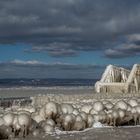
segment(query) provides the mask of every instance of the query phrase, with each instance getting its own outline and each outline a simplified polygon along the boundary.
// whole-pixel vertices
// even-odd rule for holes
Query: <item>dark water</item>
[[[28,86],[38,86],[40,87],[49,86],[47,87],[52,86],[90,86],[94,84],[97,80],[98,79],[0,79],[0,87],[13,87]]]

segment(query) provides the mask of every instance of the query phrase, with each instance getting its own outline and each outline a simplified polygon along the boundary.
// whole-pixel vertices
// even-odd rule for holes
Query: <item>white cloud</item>
[[[128,42],[131,42],[140,41],[140,34],[131,34],[133,35],[128,35],[127,38]]]
[[[20,64],[25,65],[27,64],[32,65],[43,64],[45,63],[35,60],[31,60],[25,61],[17,59],[14,60],[10,62],[14,64]]]

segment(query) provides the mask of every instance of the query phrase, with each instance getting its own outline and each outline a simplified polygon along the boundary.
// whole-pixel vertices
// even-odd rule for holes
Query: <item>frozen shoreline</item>
[[[25,98],[33,96],[41,96],[50,95],[55,96],[59,95],[70,96],[80,96],[87,97],[86,99],[88,99],[89,96],[89,100],[92,96],[92,98],[102,99],[111,98],[123,98],[136,97],[140,97],[140,93],[107,93],[95,93],[94,86],[57,86],[53,87],[20,87],[4,88],[0,88],[0,98]]]
[[[110,128],[104,127],[106,128],[92,128],[85,131],[78,132],[74,133],[76,132],[67,133],[67,132],[60,134],[50,134],[40,135],[39,137],[35,137],[29,136],[23,139],[26,140],[47,140],[45,139],[52,140],[59,140],[57,139],[64,140],[95,140],[126,140],[138,140],[140,139],[140,135],[139,130],[140,132],[140,127],[136,127],[118,128]],[[19,140],[22,138],[13,138],[10,140]]]
[[[93,94],[94,92],[94,87],[92,86],[75,86],[77,87],[71,86],[58,86],[54,87],[22,87],[6,88],[0,88],[0,98],[21,97],[27,97],[41,95],[56,94],[54,95],[61,94],[67,95],[82,94]]]
[[[136,98],[140,101],[140,93],[135,93],[121,94],[111,93],[113,94],[101,93],[95,93],[94,91],[94,87],[55,87],[40,88],[36,87],[38,88],[1,88],[0,91],[0,95],[1,99],[5,98],[7,100],[25,100],[25,103],[28,99],[32,99],[32,104],[36,105],[35,106],[39,105],[44,104],[48,101],[54,101],[60,103],[66,102],[68,103],[72,103],[77,106],[77,105],[86,104],[92,104],[94,100],[99,100],[107,99],[115,102],[120,99],[123,99]],[[53,140],[57,139],[66,140],[64,139],[72,140],[76,139],[79,140],[83,139],[83,140],[87,139],[90,140],[94,139],[95,140],[101,140],[103,139],[114,140],[118,139],[123,140],[127,139],[132,140],[134,139],[137,140],[140,138],[139,130],[140,132],[140,126],[127,126],[125,127],[119,127],[115,128],[111,127],[93,128],[87,129],[83,131],[79,132],[65,132],[67,131],[62,132],[49,134],[50,135],[42,134],[37,137],[29,136],[24,139],[27,140],[33,140],[31,139],[37,140],[41,140],[46,139]],[[14,138],[10,140],[20,140],[20,138]]]
[[[125,94],[119,93],[95,93],[94,88],[94,86],[65,86],[57,86],[55,87],[27,87],[9,88],[0,88],[0,100],[5,102],[6,101],[17,101],[19,100],[24,101],[32,99],[38,104],[43,104],[48,101],[54,101],[59,103],[66,102],[73,103],[71,102],[80,103],[90,103],[94,101],[95,100],[103,100],[101,99],[114,100],[123,99],[136,98],[140,100],[140,93],[123,93]]]

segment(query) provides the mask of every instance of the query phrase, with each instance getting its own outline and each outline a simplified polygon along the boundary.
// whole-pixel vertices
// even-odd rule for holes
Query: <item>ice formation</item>
[[[96,82],[95,87],[96,92],[101,93],[99,92],[104,92],[111,93],[109,92],[120,93],[130,93],[139,92],[140,90],[140,64],[134,64],[134,65],[131,71],[124,68],[111,65],[108,65],[105,71],[102,76],[101,80]]]
[[[112,102],[107,100],[101,100],[93,102],[93,105],[91,106],[88,104],[82,105],[78,107],[71,104],[66,103],[64,104],[60,104],[56,102],[51,101],[40,107],[31,106],[34,108],[34,112],[30,112],[25,110],[27,109],[19,107],[17,108],[9,108],[8,112],[7,110],[3,108],[3,113],[0,113],[0,139],[5,138],[12,138],[17,137],[21,138],[26,136],[29,135],[37,137],[41,134],[51,134],[59,132],[55,130],[57,130],[65,132],[71,131],[72,132],[83,131],[89,128],[101,127],[108,126],[113,126],[115,127],[129,124],[130,125],[139,125],[140,123],[140,102],[136,99],[130,98],[132,99],[126,100],[120,100],[116,102]],[[112,104],[112,107],[108,107],[107,103],[108,104]],[[72,111],[77,110],[76,114]],[[64,109],[66,110],[68,111],[64,111]],[[37,118],[42,118],[40,119]]]

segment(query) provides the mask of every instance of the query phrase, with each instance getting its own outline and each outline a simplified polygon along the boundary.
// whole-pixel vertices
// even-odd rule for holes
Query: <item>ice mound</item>
[[[96,128],[100,128],[105,127],[105,125],[99,122],[97,122],[93,123],[93,126],[91,127]]]

